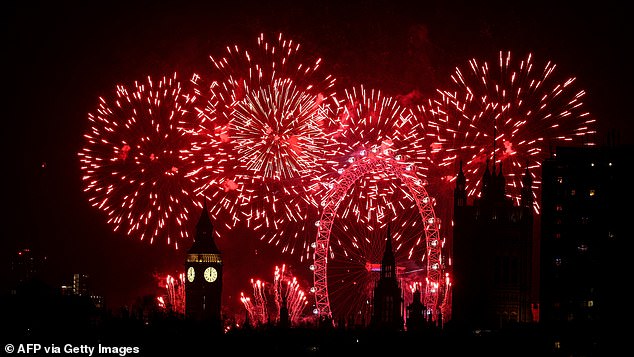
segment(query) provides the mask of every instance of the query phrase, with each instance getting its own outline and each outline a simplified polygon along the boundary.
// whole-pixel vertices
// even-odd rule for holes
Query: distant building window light
[[[593,300],[589,300],[588,302],[587,300],[587,307],[593,307]]]
[[[590,189],[589,192],[589,196],[595,196],[596,192],[594,189]]]

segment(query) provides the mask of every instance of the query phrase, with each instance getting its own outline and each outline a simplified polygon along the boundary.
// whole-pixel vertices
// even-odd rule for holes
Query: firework
[[[191,133],[204,136],[201,140],[194,138],[200,148],[188,159],[204,163],[188,173],[195,185],[195,193],[210,199],[212,215],[228,214],[228,227],[235,227],[240,221],[257,232],[261,232],[260,239],[281,247],[283,252],[308,252],[309,227],[306,223],[317,207],[311,188],[321,175],[320,170],[328,141],[322,129],[324,103],[332,96],[334,81],[332,76],[320,74],[321,59],[313,59],[300,53],[298,43],[286,39],[280,34],[271,42],[266,41],[263,34],[259,37],[255,48],[228,47],[224,57],[211,59],[213,73],[207,78],[193,77],[197,96],[204,99],[199,103],[198,114],[200,125]]]
[[[447,177],[455,177],[458,161],[462,161],[467,183],[467,194],[474,197],[478,192],[481,179],[488,159],[499,169],[501,164],[506,180],[506,195],[519,204],[521,195],[522,175],[527,167],[533,178],[533,190],[535,197],[539,196],[541,181],[541,162],[549,156],[556,145],[593,145],[592,137],[595,132],[595,121],[583,106],[584,91],[579,89],[575,78],[558,75],[555,64],[548,62],[542,65],[535,64],[531,54],[514,61],[510,52],[500,52],[494,63],[472,59],[467,69],[457,68],[452,76],[453,87],[448,90],[438,91],[438,96],[419,108],[419,114],[423,112],[428,121],[428,127],[436,137],[430,148],[432,159],[436,160],[440,175],[448,183]],[[534,211],[539,212],[539,199],[534,199]]]
[[[425,292],[425,306],[434,311],[438,297],[442,296],[438,288],[440,282],[438,276],[444,268],[443,252],[445,239],[439,239],[440,220],[434,218],[431,200],[421,187],[410,186],[412,181],[410,177],[404,179],[407,183],[404,188],[412,200],[416,197],[413,209],[400,208],[398,216],[388,217],[388,223],[373,223],[366,225],[339,219],[338,215],[329,223],[324,222],[325,226],[330,226],[330,233],[328,239],[328,259],[320,258],[323,254],[316,252],[315,266],[315,292],[318,297],[319,310],[325,307],[332,311],[333,317],[346,319],[348,323],[364,325],[370,321],[372,296],[385,248],[385,231],[388,224],[393,228],[394,252],[397,264],[397,271],[401,282],[426,281],[429,288]],[[327,281],[328,306],[319,306],[325,292],[322,282]],[[321,239],[321,230],[315,248],[325,243]],[[318,272],[326,270],[327,280],[322,280],[323,273]]]
[[[381,157],[401,163],[408,175],[421,184],[426,184],[426,176],[429,169],[425,154],[426,146],[422,142],[428,139],[422,135],[416,136],[411,133],[418,131],[424,132],[423,123],[417,122],[417,118],[407,109],[399,105],[393,98],[382,95],[378,90],[367,90],[362,86],[346,92],[346,98],[338,102],[337,112],[331,115],[327,126],[333,142],[332,150],[328,152],[327,173],[321,180],[319,196],[322,202],[327,201],[333,193],[332,189],[343,172],[357,161]],[[378,170],[362,176],[356,181],[339,207],[337,219],[344,224],[341,228],[354,241],[364,240],[373,234],[373,230],[379,225],[384,227],[386,222],[399,219],[399,225],[408,219],[404,217],[416,216],[418,211],[409,191],[400,178],[389,172]],[[409,155],[413,151],[417,151],[416,155]],[[350,236],[356,230],[359,234]]]
[[[245,296],[242,291],[240,299],[249,315],[250,321],[256,325],[262,325],[267,323],[270,317],[268,309],[268,304],[265,291],[265,283],[257,279],[250,279],[254,297],[252,301],[251,298]]]
[[[307,304],[307,298],[296,277],[292,276],[286,269],[286,264],[281,267],[275,266],[273,283],[268,283],[258,279],[251,279],[251,285],[253,289],[253,298],[247,297],[242,292],[240,299],[248,313],[251,321],[256,325],[260,325],[279,322],[281,307],[286,306],[290,323],[297,324],[304,318],[305,309]]]
[[[254,178],[282,180],[302,178],[315,172],[315,167],[322,159],[327,140],[319,124],[319,104],[314,95],[301,91],[293,83],[286,81],[259,88],[250,93],[238,104],[230,125],[231,137],[235,144],[236,155],[240,158],[240,163]]]
[[[253,48],[249,46],[243,48],[237,45],[227,46],[225,54],[220,57],[210,56],[213,73],[201,88],[201,92],[207,95],[206,105],[201,108],[202,114],[209,114],[210,118],[225,124],[231,122],[236,105],[242,101],[250,92],[277,82],[291,82],[301,90],[314,95],[315,100],[320,101],[332,95],[335,81],[331,75],[325,75],[321,73],[321,58],[315,58],[309,54],[300,52],[300,44],[279,34],[271,41],[262,34],[257,38],[257,45]]]
[[[178,242],[189,238],[187,222],[195,211],[194,206],[201,206],[194,196],[190,181],[186,176],[180,152],[187,149],[189,144],[179,128],[194,117],[193,102],[185,94],[175,74],[157,81],[149,77],[146,82],[135,82],[131,88],[123,85],[117,86],[113,98],[100,98],[96,112],[88,115],[91,127],[84,135],[84,145],[79,154],[84,190],[88,195],[90,204],[107,214],[107,221],[115,231],[122,231],[130,236],[137,236],[152,243],[157,239],[163,239],[178,249]]]
[[[179,273],[176,278],[168,274],[168,275],[159,277],[159,287],[164,289],[164,293],[156,298],[160,307],[170,312],[185,315],[185,273]]]
[[[327,211],[336,207],[333,218],[326,212],[327,220],[323,223],[330,228],[320,231],[315,247],[328,244],[328,257],[316,256],[315,263],[316,294],[319,300],[327,295],[331,304],[318,302],[318,308],[332,308],[332,313],[338,318],[353,319],[355,324],[368,324],[371,312],[371,298],[384,248],[387,223],[394,227],[395,252],[402,274],[400,279],[421,281],[425,279],[430,266],[440,269],[442,261],[437,251],[444,239],[426,237],[427,223],[423,211],[433,215],[434,198],[428,196],[425,190],[430,162],[426,155],[431,143],[425,125],[410,110],[399,105],[394,98],[382,95],[378,90],[367,90],[362,86],[346,92],[346,97],[341,100],[332,121],[326,126],[337,148],[330,153],[328,181],[323,182],[322,203]],[[432,260],[428,255],[427,239],[434,242]],[[440,220],[430,217],[432,224],[440,228]],[[428,291],[430,300],[435,300],[437,292]],[[322,280],[326,274],[328,283],[327,294]],[[341,189],[345,189],[345,199],[341,199]],[[332,200],[341,200],[334,206]],[[432,283],[439,283],[435,276]],[[327,269],[327,274],[319,273]]]
[[[345,248],[346,254],[337,254],[329,260],[327,268],[328,286],[328,295],[333,316],[339,319],[345,319],[348,325],[366,325],[371,321],[374,288],[379,277],[385,246],[385,229],[387,225],[382,227],[375,227],[374,231],[363,239],[355,239],[347,240],[341,232],[335,231],[331,234],[331,243],[333,252],[342,252]],[[403,286],[417,282],[425,281],[426,271],[424,259],[425,245],[425,237],[421,232],[420,215],[416,212],[408,219],[399,219],[399,229],[393,226],[394,231],[401,231],[393,235],[395,243],[395,256],[397,263],[397,276]],[[412,294],[408,291],[403,291],[406,305],[412,301]],[[416,222],[416,217],[419,221],[417,225],[407,226],[407,222]],[[332,225],[338,230],[341,225],[336,223]]]
[[[296,278],[286,271],[286,265],[282,265],[281,269],[277,266],[275,267],[274,280],[273,286],[276,305],[278,312],[285,304],[288,311],[290,322],[298,322],[302,316],[307,304],[307,298],[304,292],[301,288]]]

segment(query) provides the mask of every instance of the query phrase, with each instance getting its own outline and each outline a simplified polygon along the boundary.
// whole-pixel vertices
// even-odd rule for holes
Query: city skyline
[[[511,7],[482,8],[457,4],[417,8],[380,1],[366,8],[359,3],[292,6],[284,2],[269,8],[249,2],[223,7],[190,3],[181,6],[169,2],[147,7],[137,4],[100,9],[75,4],[12,8],[5,32],[14,55],[9,60],[11,93],[10,114],[16,127],[3,132],[4,150],[10,153],[7,171],[11,170],[7,238],[3,239],[3,255],[29,245],[46,253],[53,280],[80,271],[90,274],[109,301],[116,305],[128,303],[154,288],[153,273],[172,273],[181,267],[185,246],[176,252],[160,243],[151,244],[111,232],[102,215],[88,204],[81,190],[78,158],[82,134],[87,127],[86,115],[96,107],[98,97],[110,93],[116,84],[179,72],[184,74],[207,64],[207,57],[229,44],[249,41],[261,32],[274,33],[281,32],[320,54],[326,66],[343,82],[380,88],[394,96],[405,96],[415,90],[425,93],[443,85],[456,65],[464,66],[471,57],[491,56],[501,50],[531,51],[541,58],[550,58],[564,71],[577,78],[588,93],[585,102],[599,123],[598,143],[613,129],[619,132],[623,143],[632,144],[631,131],[620,103],[626,103],[624,88],[631,80],[631,69],[625,62],[624,50],[629,34],[624,14],[616,8],[595,9],[583,4],[565,9],[522,9]],[[244,245],[219,242],[221,251],[235,256],[234,262],[255,260],[254,269],[264,276],[276,265],[286,264],[305,270],[306,264],[253,238]],[[236,270],[233,291],[249,289],[245,272]],[[249,235],[249,230],[235,230],[236,236]],[[474,12],[470,15],[456,10],[465,8]],[[238,296],[234,296],[236,306],[240,304]]]

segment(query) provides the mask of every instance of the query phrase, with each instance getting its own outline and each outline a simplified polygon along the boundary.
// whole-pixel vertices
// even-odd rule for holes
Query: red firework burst
[[[204,81],[198,76],[193,79],[198,86],[197,95],[204,99],[198,107],[200,127],[191,133],[205,136],[198,147],[196,154],[188,153],[190,160],[205,163],[189,173],[196,186],[195,192],[210,199],[212,215],[229,212],[231,228],[241,222],[261,233],[260,239],[279,246],[286,252],[308,251],[308,240],[314,237],[306,232],[311,228],[306,223],[310,214],[316,209],[316,202],[310,189],[311,183],[318,179],[327,141],[321,129],[323,101],[332,96],[334,78],[320,73],[321,58],[314,60],[299,53],[300,45],[279,35],[271,44],[261,34],[255,48],[244,50],[237,46],[227,47],[226,56],[219,59],[211,58],[213,73]],[[203,145],[203,140],[212,144]]]
[[[494,63],[472,59],[467,70],[457,68],[452,76],[453,88],[438,92],[438,97],[418,108],[418,114],[427,125],[435,139],[429,148],[430,158],[440,170],[436,177],[448,182],[456,176],[458,161],[462,161],[467,182],[467,193],[472,197],[476,194],[487,160],[493,160],[497,167],[503,163],[507,194],[518,204],[521,196],[522,176],[527,167],[533,177],[533,192],[536,197],[540,195],[541,177],[541,162],[549,156],[552,148],[557,145],[594,145],[593,140],[595,121],[583,107],[585,92],[577,87],[576,78],[558,75],[555,64],[548,62],[540,66],[534,63],[532,54],[514,61],[510,52],[500,52]],[[535,211],[539,213],[539,199],[534,199]]]
[[[331,114],[327,126],[333,143],[329,148],[326,175],[321,182],[321,201],[327,199],[334,180],[343,173],[346,167],[358,160],[368,157],[384,156],[408,163],[407,170],[425,183],[426,173],[429,169],[425,155],[425,146],[421,142],[427,139],[423,136],[415,136],[410,133],[423,126],[409,110],[399,105],[395,99],[384,95],[379,90],[367,90],[361,86],[346,92],[346,98],[338,102],[335,113]],[[378,172],[363,177],[353,186],[346,201],[340,206],[341,219],[368,225],[372,222],[382,224],[388,221],[387,216],[398,217],[401,210],[405,208],[416,209],[413,201],[407,197],[407,191],[398,178],[383,172]],[[421,148],[417,155],[409,157],[409,152]]]
[[[424,231],[427,223],[440,227],[440,221],[435,218],[430,222],[424,222],[420,205],[434,206],[434,199],[428,196],[423,188],[427,183],[426,177],[429,167],[426,123],[418,121],[411,111],[399,105],[394,98],[382,95],[380,91],[366,90],[361,86],[346,92],[346,96],[339,104],[328,125],[335,146],[329,157],[329,181],[323,181],[321,201],[329,205],[325,212],[330,211],[332,201],[340,197],[342,187],[348,187],[344,197],[336,207],[336,213],[332,220],[323,223],[329,227],[328,248],[328,259],[315,259],[316,280],[320,280],[327,275],[329,307],[335,316],[356,319],[355,323],[368,323],[370,314],[369,304],[376,275],[374,271],[380,264],[385,242],[385,230],[389,221],[393,231],[395,255],[400,266],[403,279],[426,280],[428,265],[439,271],[443,263],[441,257],[435,254],[431,265]],[[316,293],[323,297],[323,286],[316,286]],[[436,237],[433,244],[437,247],[445,244]],[[321,232],[315,247],[323,244]],[[318,272],[325,269],[327,274]]]
[[[290,81],[302,91],[312,94],[316,100],[320,101],[333,94],[335,80],[333,76],[322,74],[320,69],[322,60],[301,52],[299,43],[280,34],[270,42],[262,33],[257,39],[257,45],[253,48],[249,46],[245,48],[235,45],[226,47],[226,53],[220,57],[210,56],[213,72],[208,83],[201,91],[208,94],[207,102],[203,110],[221,122],[226,123],[231,122],[235,106],[247,96],[250,91],[267,86],[278,81]]]
[[[251,285],[253,289],[253,299],[241,293],[240,299],[248,313],[251,322],[257,325],[263,325],[271,321],[275,322],[279,322],[281,308],[286,307],[288,314],[289,322],[296,325],[306,318],[306,307],[308,303],[306,294],[302,289],[297,279],[287,269],[285,264],[280,267],[275,267],[273,284],[257,279],[251,279]]]
[[[176,74],[154,82],[149,76],[146,82],[135,82],[132,88],[119,84],[113,98],[101,98],[96,112],[88,115],[91,127],[84,135],[85,144],[79,154],[84,190],[88,195],[90,204],[107,214],[107,220],[114,230],[152,241],[162,239],[178,248],[178,242],[189,237],[187,222],[195,211],[193,206],[201,206],[194,197],[190,181],[186,176],[180,151],[188,148],[189,144],[179,128],[194,117],[193,103],[183,93],[181,85]]]

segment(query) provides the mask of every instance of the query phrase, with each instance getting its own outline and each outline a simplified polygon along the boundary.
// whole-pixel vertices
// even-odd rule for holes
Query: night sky
[[[633,144],[630,106],[632,77],[631,51],[633,30],[628,10],[607,2],[588,4],[573,2],[553,9],[554,2],[506,2],[502,5],[479,5],[454,1],[410,1],[279,1],[272,4],[262,1],[227,1],[222,5],[182,1],[138,2],[46,2],[40,4],[13,1],[2,8],[2,56],[4,76],[2,147],[5,154],[3,173],[5,192],[0,248],[3,282],[8,271],[8,256],[18,248],[31,246],[48,257],[46,276],[53,285],[71,281],[74,271],[91,274],[95,292],[103,294],[111,307],[132,302],[139,296],[156,292],[153,272],[170,273],[182,269],[185,249],[176,252],[161,241],[153,245],[110,232],[102,213],[91,207],[82,191],[77,153],[81,148],[83,131],[88,128],[87,114],[96,110],[98,97],[114,95],[115,86],[179,72],[179,79],[208,70],[208,56],[221,54],[227,45],[238,44],[253,46],[259,33],[273,35],[280,32],[302,44],[302,50],[323,57],[323,66],[347,87],[363,84],[392,95],[403,95],[416,90],[426,95],[447,84],[455,66],[465,66],[470,58],[491,58],[504,49],[522,55],[531,51],[538,60],[549,59],[558,64],[558,70],[575,77],[587,93],[584,104],[599,123],[599,144],[612,129],[619,133],[621,143]],[[237,291],[251,292],[247,278],[256,275],[272,280],[273,265],[285,262],[303,273],[308,265],[249,238],[247,232],[235,232],[237,244],[227,241],[218,242],[226,260],[225,287],[232,304],[238,303]],[[306,280],[302,285],[308,289],[312,281]]]

